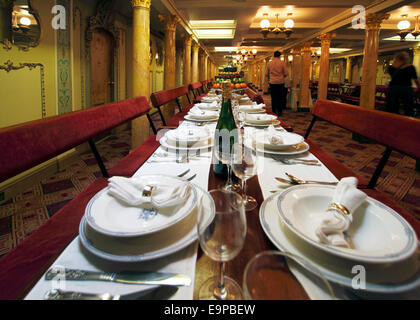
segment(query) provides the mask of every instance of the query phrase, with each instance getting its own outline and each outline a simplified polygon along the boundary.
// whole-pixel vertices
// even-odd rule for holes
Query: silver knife
[[[123,295],[114,295],[107,293],[102,294],[86,293],[54,289],[47,292],[44,297],[45,300],[166,300],[170,298],[174,293],[178,291],[178,287],[166,286],[162,286],[160,287],[154,288]]]
[[[100,281],[115,282],[127,284],[163,285],[172,286],[191,286],[191,278],[188,276],[183,274],[179,274],[156,272],[132,272],[110,273],[99,272],[53,267],[46,272],[45,279],[48,280],[66,280],[85,281],[83,280],[92,281]]]

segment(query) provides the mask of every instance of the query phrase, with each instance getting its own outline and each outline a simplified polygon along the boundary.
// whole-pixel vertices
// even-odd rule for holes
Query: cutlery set
[[[284,173],[289,177],[290,180],[278,177],[275,177],[276,180],[282,183],[288,184],[292,186],[293,185],[313,184],[330,185],[336,186],[339,183],[337,182],[326,182],[322,181],[306,180],[300,179],[288,173]],[[275,193],[279,191],[272,190],[274,191],[270,191],[271,193]]]
[[[155,272],[132,272],[110,273],[89,271],[73,269],[51,268],[45,275],[45,280],[54,280],[58,276],[63,277],[67,281],[101,281],[128,284],[147,285],[157,285],[158,287],[144,290],[124,295],[114,295],[107,293],[98,294],[94,293],[86,293],[71,291],[66,291],[55,289],[49,291],[45,294],[44,298],[48,300],[128,300],[145,299],[149,300],[160,299],[169,299],[174,293],[178,291],[178,286],[191,286],[191,278],[186,275],[178,274]]]

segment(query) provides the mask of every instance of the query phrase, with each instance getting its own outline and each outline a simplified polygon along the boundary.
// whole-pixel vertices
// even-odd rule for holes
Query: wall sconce
[[[289,55],[288,57],[288,61],[291,62],[293,61],[293,55]]]
[[[290,18],[286,19],[284,23],[284,27],[280,27],[279,24],[279,14],[276,14],[276,26],[272,29],[270,29],[270,22],[268,19],[268,13],[264,13],[263,16],[264,18],[260,23],[261,30],[260,31],[263,35],[264,38],[267,38],[268,34],[271,32],[277,35],[281,33],[285,33],[286,37],[286,39],[289,39],[291,34],[293,33],[294,21]],[[290,17],[292,16],[292,13],[287,13],[287,16]]]
[[[255,48],[250,51],[245,50],[247,49],[242,49],[240,52],[241,55],[244,60],[248,60],[248,58],[252,53],[252,55],[255,60],[258,51]]]
[[[401,41],[405,41],[406,35],[411,34],[416,39],[419,34],[420,36],[420,31],[418,23],[418,20],[419,16],[416,16],[416,22],[415,27],[413,30],[409,30],[411,25],[410,21],[407,19],[408,15],[402,15],[403,20],[399,21],[396,27],[400,30],[396,33],[400,36],[401,40]]]

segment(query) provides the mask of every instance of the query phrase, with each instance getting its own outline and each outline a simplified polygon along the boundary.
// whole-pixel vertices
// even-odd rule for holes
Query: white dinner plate
[[[269,150],[257,145],[258,146],[254,147],[258,152],[276,155],[285,156],[290,156],[297,155],[305,153],[310,149],[309,145],[305,142],[295,147],[290,147],[289,149],[281,150]]]
[[[127,205],[109,194],[109,186],[99,192],[91,199],[86,207],[85,212],[86,221],[92,229],[99,233],[109,236],[116,237],[135,237],[154,233],[168,228],[179,223],[189,215],[197,204],[197,192],[191,183],[180,178],[171,176],[161,175],[144,175],[138,178],[150,185],[157,185],[162,184],[172,186],[183,184],[189,185],[191,192],[187,200],[179,205],[165,208],[156,209],[157,213],[154,217],[150,218],[150,216],[142,217],[147,210],[140,207]]]
[[[213,122],[218,121],[218,117],[209,119],[198,119],[194,118],[189,115],[185,115],[187,116],[184,116],[184,119],[189,121],[200,122]]]
[[[372,265],[368,264],[364,264],[366,280],[364,289],[355,290],[353,287],[353,281],[359,272],[357,267],[362,267],[346,259],[340,259],[310,245],[293,234],[285,225],[278,213],[277,203],[280,192],[267,198],[261,205],[259,214],[261,225],[266,235],[277,248],[282,251],[289,252],[308,260],[330,281],[348,288],[361,295],[365,293],[388,294],[400,294],[406,292],[415,292],[420,289],[420,254],[415,254],[409,259],[400,263],[380,265],[376,264]]]
[[[167,143],[167,139],[164,135],[159,141],[162,147],[169,150],[189,151],[193,151],[206,150],[211,149],[214,145],[214,143],[210,143],[210,144],[197,147],[184,147],[174,146]]]
[[[213,136],[210,131],[208,127],[185,127],[183,126],[176,129],[167,131],[165,134],[166,140],[167,143],[176,147],[182,146],[183,147],[191,147],[206,146],[210,143]]]
[[[244,123],[245,125],[253,127],[259,127],[263,128],[263,127],[265,128],[271,126],[269,125],[273,125],[275,126],[280,124],[280,121],[279,120],[275,120],[270,123],[261,124],[249,123],[246,121]]]
[[[151,260],[163,257],[174,253],[183,249],[195,241],[197,238],[196,216],[197,210],[194,208],[194,216],[195,220],[190,223],[187,230],[183,230],[181,235],[172,242],[168,241],[168,237],[164,230],[157,234],[161,239],[153,238],[153,242],[149,241],[144,241],[145,237],[133,238],[117,238],[105,237],[99,234],[92,236],[92,231],[86,221],[86,216],[83,217],[79,226],[79,237],[81,244],[90,254],[108,261],[128,263],[138,262]],[[203,195],[203,203],[206,208],[211,209],[205,211],[207,224],[211,221],[215,213],[214,203],[209,193],[196,185],[193,185],[200,200]],[[123,248],[128,252],[130,247],[137,251],[145,251],[144,253],[122,254],[116,252],[119,248]],[[101,243],[95,246],[95,242],[99,240],[106,243]],[[105,251],[108,245],[112,250]],[[178,236],[175,231],[173,236]],[[95,238],[94,242],[90,239]]]
[[[334,186],[311,185],[298,185],[283,191],[278,198],[278,211],[280,216],[291,231],[309,244],[330,254],[346,259],[350,259],[359,263],[372,263],[389,264],[404,260],[414,254],[417,249],[417,237],[413,229],[399,214],[389,207],[370,197],[353,213],[353,220],[347,232],[354,245],[354,249],[325,244],[318,241],[315,231],[326,215],[326,211],[331,202],[335,188]]]
[[[276,145],[270,143],[270,132],[265,131],[263,132],[258,132],[255,138],[256,143],[259,149],[262,149],[272,151],[278,151],[287,150],[303,143],[305,139],[300,135],[293,133],[285,131],[281,132],[277,130],[275,134],[282,138],[283,141],[282,144]]]

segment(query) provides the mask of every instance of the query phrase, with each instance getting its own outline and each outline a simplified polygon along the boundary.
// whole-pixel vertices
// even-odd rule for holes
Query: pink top
[[[268,63],[266,70],[266,75],[269,79],[269,83],[272,84],[284,84],[285,77],[289,75],[287,67],[285,62],[281,61],[280,57],[276,57],[278,58],[273,58],[271,62]]]

